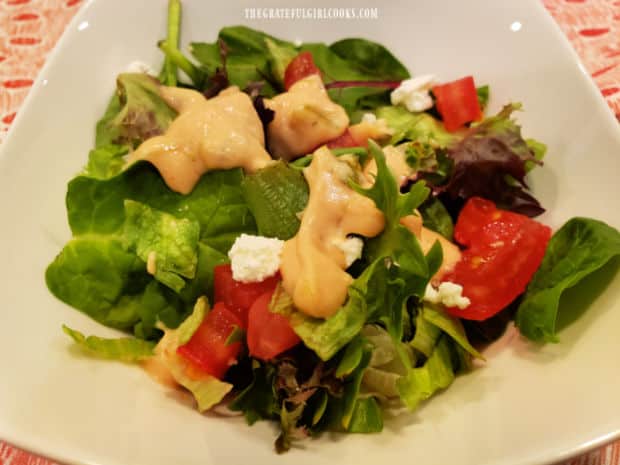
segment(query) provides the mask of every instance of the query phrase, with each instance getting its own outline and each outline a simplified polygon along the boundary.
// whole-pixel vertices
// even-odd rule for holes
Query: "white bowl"
[[[166,1],[92,0],[79,12],[40,75],[17,118],[0,154],[0,251],[0,294],[2,298],[0,350],[0,438],[68,463],[127,465],[246,463],[337,464],[417,463],[426,464],[535,464],[566,457],[620,435],[620,374],[617,358],[620,354],[620,281],[608,282],[585,316],[561,332],[561,344],[535,348],[511,332],[487,352],[487,366],[457,380],[453,386],[415,412],[388,423],[383,434],[338,436],[326,435],[280,457],[273,453],[274,428],[266,422],[248,428],[242,420],[200,415],[135,367],[81,358],[68,349],[69,341],[60,329],[62,322],[97,335],[116,334],[56,300],[45,288],[43,271],[70,236],[64,206],[66,183],[82,167],[93,141],[94,125],[113,90],[115,75],[137,58],[159,67],[161,56],[154,44],[165,35]],[[473,74],[478,82],[491,84],[491,111],[511,100],[524,102],[525,113],[518,114],[525,134],[548,143],[545,167],[535,170],[530,185],[548,211],[542,219],[556,228],[572,215],[591,216],[620,227],[618,175],[620,171],[620,129],[564,37],[537,0],[492,1],[430,0],[381,2],[378,7],[379,20],[244,20],[244,7],[258,7],[257,2],[232,0],[216,3],[185,0],[183,18],[183,43],[193,40],[213,41],[221,26],[243,23],[285,38],[328,42],[355,35],[381,41],[415,73],[435,73],[442,81]],[[312,2],[313,7],[363,7],[378,3],[345,0]],[[288,0],[288,7],[307,4]]]

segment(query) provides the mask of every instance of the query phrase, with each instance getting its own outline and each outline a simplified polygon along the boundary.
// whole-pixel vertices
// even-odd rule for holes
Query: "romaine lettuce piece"
[[[63,325],[63,331],[73,339],[75,343],[89,355],[101,358],[126,362],[139,362],[151,358],[153,354],[155,343],[135,338],[126,337],[120,338],[103,338],[95,336],[85,336],[80,332]]]
[[[389,127],[395,131],[389,143],[396,144],[405,140],[418,141],[431,144],[437,147],[444,148],[451,145],[460,139],[460,136],[446,131],[442,124],[437,120],[427,113],[412,113],[400,106],[383,106],[376,109],[375,113],[377,117],[385,119]]]
[[[194,278],[198,259],[197,252],[199,233],[199,225],[196,221],[184,218],[177,218],[170,214],[153,209],[146,205],[132,200],[125,200],[125,222],[123,234],[125,245],[147,264],[147,271],[159,281],[177,292],[185,286],[185,278]]]
[[[107,179],[116,175],[121,172],[125,164],[124,156],[128,153],[128,147],[124,145],[108,144],[94,149],[89,152],[88,163],[84,170],[83,175],[98,179]]]
[[[521,333],[530,340],[544,342],[557,342],[556,323],[558,316],[560,297],[566,289],[576,285],[584,278],[602,267],[615,257],[620,256],[620,232],[608,225],[598,220],[577,217],[570,220],[555,233],[549,242],[542,263],[530,282],[516,313],[515,322]]]
[[[445,312],[442,308],[436,305],[427,303],[419,310],[419,314],[425,321],[439,329],[448,336],[464,350],[472,356],[480,359],[484,359],[480,353],[472,346],[468,340],[462,324],[458,318],[453,317]]]
[[[451,384],[455,377],[454,370],[452,363],[452,354],[449,340],[446,336],[442,336],[439,340],[432,353],[423,366],[409,370],[407,374],[399,379],[396,383],[400,397],[403,402],[410,410],[414,410],[418,406],[420,402],[432,396],[436,391],[447,387]]]

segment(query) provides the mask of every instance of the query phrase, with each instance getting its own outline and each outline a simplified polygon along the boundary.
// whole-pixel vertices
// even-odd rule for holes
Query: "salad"
[[[167,37],[158,44],[165,58],[159,75],[140,65],[117,76],[117,90],[96,127],[95,145],[82,172],[69,182],[65,204],[73,236],[46,270],[46,284],[55,296],[101,323],[129,334],[116,340],[90,336],[65,326],[64,331],[86,352],[97,357],[139,364],[160,381],[191,394],[201,413],[221,404],[244,415],[249,424],[265,418],[281,425],[275,450],[284,452],[300,439],[327,431],[366,433],[382,431],[385,411],[414,410],[484,358],[480,349],[501,335],[510,321],[533,343],[554,342],[561,294],[620,254],[620,232],[599,220],[573,217],[555,232],[535,218],[545,210],[526,185],[527,171],[544,168],[545,144],[523,137],[514,116],[522,105],[508,102],[498,114],[484,114],[490,91],[471,76],[444,83],[429,75],[411,75],[405,66],[382,45],[365,39],[344,39],[330,45],[315,43],[295,44],[243,26],[224,27],[214,43],[190,43],[191,59],[179,50],[180,2],[169,1]]]

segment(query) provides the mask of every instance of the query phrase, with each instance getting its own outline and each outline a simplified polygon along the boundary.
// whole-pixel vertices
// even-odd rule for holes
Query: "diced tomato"
[[[269,310],[269,304],[273,294],[273,291],[265,293],[258,298],[252,306],[249,313],[247,340],[250,355],[265,361],[272,359],[276,356],[298,344],[300,339],[291,327],[288,321],[284,316],[274,313]]]
[[[209,312],[202,323],[188,342],[177,349],[179,355],[189,361],[197,368],[217,378],[221,379],[231,365],[234,364],[241,349],[241,342],[225,345],[227,340],[235,326],[241,326],[241,320],[221,302],[214,305],[213,309]]]
[[[523,292],[542,261],[551,233],[550,228],[523,215],[498,209],[493,202],[474,196],[468,200],[458,218],[454,234],[455,240],[466,247],[459,262],[455,266],[454,270],[443,277],[442,281],[450,281],[463,285],[463,295],[470,299],[471,303],[466,309],[448,308],[448,312],[460,318],[476,320],[484,320],[492,316],[504,308]]]
[[[230,264],[217,265],[214,269],[214,302],[224,302],[225,306],[236,314],[241,321],[241,326],[243,329],[247,328],[248,316],[248,311],[257,298],[266,292],[274,290],[280,279],[279,273],[260,282],[252,283],[243,283],[234,280]]]
[[[298,81],[313,74],[322,75],[319,69],[315,64],[312,55],[309,51],[305,51],[298,54],[288,65],[285,71],[284,78],[284,85],[286,90],[290,89],[290,87]]]
[[[353,137],[351,133],[348,128],[344,132],[344,133],[328,142],[327,145],[330,148],[340,148],[357,147],[361,145],[366,145],[364,144],[359,144]]]
[[[460,128],[466,123],[482,119],[482,113],[478,99],[473,77],[468,75],[467,77],[451,82],[433,87],[432,91],[435,96],[437,109],[441,115],[445,126],[448,131],[454,131]]]

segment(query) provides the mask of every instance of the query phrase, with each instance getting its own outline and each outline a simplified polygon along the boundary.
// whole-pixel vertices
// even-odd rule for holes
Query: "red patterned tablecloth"
[[[0,0],[0,142],[5,137],[16,114],[46,58],[70,20],[80,7],[83,0]],[[556,20],[577,51],[585,67],[591,74],[615,115],[620,119],[620,0],[541,0]],[[620,441],[567,461],[562,465],[620,465]],[[28,453],[5,443],[0,440],[0,465],[55,465],[51,461]]]

